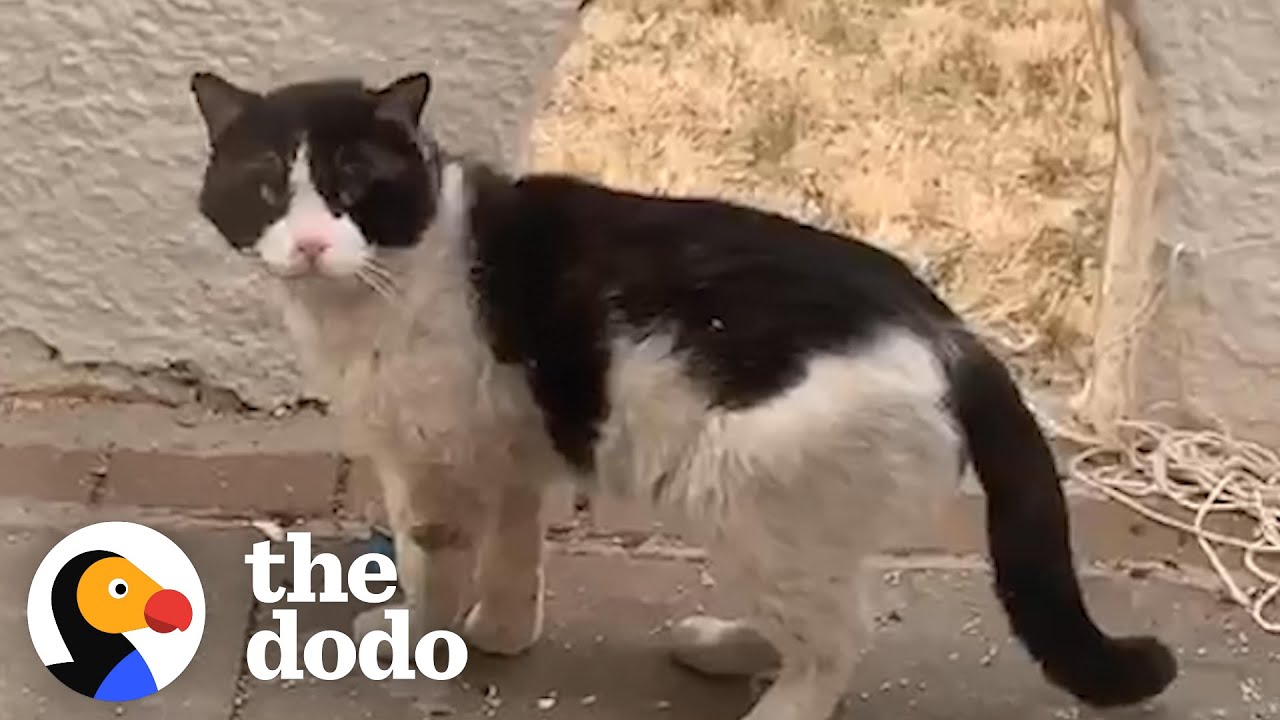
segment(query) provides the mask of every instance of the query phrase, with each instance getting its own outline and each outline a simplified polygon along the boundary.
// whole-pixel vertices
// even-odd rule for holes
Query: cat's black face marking
[[[367,246],[391,248],[414,245],[434,216],[439,167],[434,145],[419,140],[416,130],[432,84],[425,74],[405,77],[380,90],[370,90],[355,80],[333,80],[294,84],[261,95],[235,86],[215,75],[201,72],[192,77],[192,89],[207,129],[211,150],[199,202],[201,212],[234,248],[249,249],[258,246],[273,226],[289,218],[297,194],[313,190],[334,217],[350,217]]]

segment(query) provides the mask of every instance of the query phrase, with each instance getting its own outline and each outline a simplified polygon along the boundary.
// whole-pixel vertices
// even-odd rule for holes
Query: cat
[[[957,491],[962,472],[972,464],[984,487],[995,590],[1018,637],[1050,681],[1092,706],[1130,705],[1161,693],[1178,673],[1172,653],[1155,637],[1110,638],[1095,625],[1084,604],[1073,564],[1067,510],[1051,450],[1007,369],[928,286],[889,252],[773,214],[713,199],[665,198],[615,190],[562,174],[515,176],[442,150],[422,119],[433,81],[422,72],[373,89],[359,80],[316,80],[255,93],[212,73],[197,73],[190,82],[210,146],[198,208],[232,248],[249,253],[281,281],[285,318],[308,374],[322,381],[353,452],[369,455],[385,493],[402,589],[417,632],[456,626],[471,646],[490,653],[518,655],[538,640],[543,622],[542,489],[566,475],[594,490],[639,496],[688,519],[705,539],[718,576],[751,602],[740,620],[693,616],[673,628],[673,653],[684,664],[710,674],[777,673],[745,720],[824,720],[849,683],[866,631],[857,579],[882,530],[898,523],[920,520]]]

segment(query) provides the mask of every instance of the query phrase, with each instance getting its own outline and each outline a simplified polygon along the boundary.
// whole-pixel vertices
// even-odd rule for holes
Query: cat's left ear
[[[429,75],[424,72],[405,76],[374,92],[377,103],[377,115],[403,124],[411,128],[418,127],[422,113],[432,88],[432,81]]]
[[[256,93],[240,88],[223,78],[211,72],[197,72],[191,77],[190,86],[205,124],[211,144],[215,143],[222,134],[243,112],[251,103],[261,98]]]

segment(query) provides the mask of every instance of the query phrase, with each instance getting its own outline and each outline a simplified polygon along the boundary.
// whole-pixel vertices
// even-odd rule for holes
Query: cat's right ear
[[[192,76],[190,85],[206,127],[211,145],[215,143],[222,134],[251,103],[261,97],[255,93],[239,88],[216,74],[208,72],[197,72]]]

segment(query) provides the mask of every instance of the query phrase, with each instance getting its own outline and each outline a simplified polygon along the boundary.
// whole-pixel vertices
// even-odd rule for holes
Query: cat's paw
[[[488,604],[482,601],[474,606],[464,619],[462,635],[469,647],[491,655],[515,656],[523,653],[538,641],[541,635],[543,615],[541,597],[532,602],[520,606],[503,603]]]
[[[780,665],[780,657],[772,645],[754,629],[742,622],[725,620],[709,616],[696,615],[685,618],[672,628],[670,653],[676,662],[695,671],[712,676],[745,676],[766,675]]]

